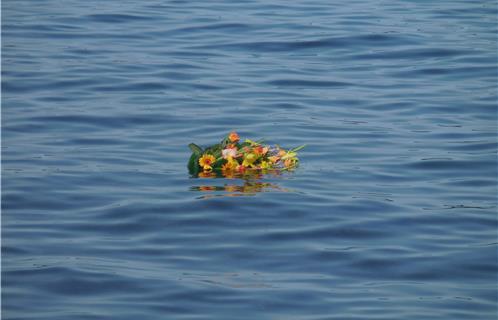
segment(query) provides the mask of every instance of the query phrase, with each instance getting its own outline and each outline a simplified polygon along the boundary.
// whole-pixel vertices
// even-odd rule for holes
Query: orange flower
[[[292,158],[289,158],[284,161],[284,164],[287,169],[291,169],[291,168],[295,167],[296,163],[296,160]]]
[[[254,147],[253,151],[256,155],[260,156],[265,154],[266,153],[265,150],[265,148],[267,152],[269,150],[266,148],[261,147],[263,146],[257,146],[255,147]]]
[[[279,161],[280,157],[276,156],[272,156],[268,158],[273,164],[274,164]]]
[[[237,143],[240,139],[239,135],[235,132],[231,132],[228,137],[231,142],[233,143]]]
[[[245,153],[250,153],[251,151],[251,149],[247,146],[246,146],[242,148]]]

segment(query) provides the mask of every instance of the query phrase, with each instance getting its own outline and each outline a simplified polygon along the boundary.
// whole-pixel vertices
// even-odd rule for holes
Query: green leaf
[[[294,153],[304,148],[305,146],[306,148],[306,144],[303,145],[293,149],[289,150],[289,152],[294,152]]]
[[[282,157],[281,156],[281,160],[285,160],[291,158],[293,158],[297,156],[297,153],[290,151],[288,152]]]
[[[192,153],[192,154],[189,160],[188,165],[189,173],[194,176],[197,176],[199,172],[200,168],[198,162],[201,155],[200,154]]]
[[[221,145],[222,149],[225,149],[226,147],[229,143],[230,142],[228,137],[224,138],[221,142]]]
[[[218,158],[220,159],[217,159],[213,165],[213,168],[219,170],[220,170],[225,161],[223,158]]]
[[[201,148],[197,145],[193,143],[190,143],[188,146],[194,154],[199,155],[201,155],[203,152],[202,148]]]
[[[245,143],[247,143],[251,146],[255,146],[259,144],[258,143],[249,139],[247,139],[246,138]]]
[[[211,146],[207,148],[204,150],[204,154],[210,154],[214,156],[216,158],[220,158],[222,153],[222,146],[221,144],[218,144]]]

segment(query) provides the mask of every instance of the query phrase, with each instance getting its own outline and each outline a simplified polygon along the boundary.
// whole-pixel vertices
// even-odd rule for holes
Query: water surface
[[[495,1],[352,1],[338,5],[325,0],[305,1],[25,1],[3,0],[2,10],[2,319],[382,319],[497,319],[497,253],[496,26],[497,7]],[[192,179],[186,170],[190,141],[206,146],[217,142],[232,129],[242,136],[290,147],[308,144],[301,154],[301,167],[293,173],[254,179]]]

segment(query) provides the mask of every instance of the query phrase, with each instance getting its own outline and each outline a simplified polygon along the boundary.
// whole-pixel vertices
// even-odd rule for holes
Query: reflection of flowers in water
[[[215,178],[217,177],[216,173],[212,172],[203,172],[199,173],[198,177],[201,178]]]
[[[200,172],[198,178],[210,179],[209,181],[213,182],[219,180],[214,178],[222,178],[234,180],[234,183],[226,183],[223,185],[205,184],[197,186],[191,187],[191,191],[197,191],[205,193],[207,194],[200,198],[208,198],[224,196],[255,196],[257,193],[275,191],[286,192],[290,191],[283,188],[274,183],[258,181],[263,178],[263,174],[269,175],[278,176],[282,173],[273,170],[270,172],[264,172],[253,170],[255,171],[247,171],[242,174],[236,174],[232,172],[225,172],[221,175],[211,172]],[[236,184],[235,181],[243,181],[243,184]],[[235,178],[240,178],[236,180]]]
[[[278,177],[282,176],[282,172],[277,169],[246,169],[242,171],[224,170],[217,172],[212,171],[208,172],[202,172],[198,173],[198,178],[218,178],[235,179],[235,178],[247,180],[261,180],[264,176],[269,177]]]

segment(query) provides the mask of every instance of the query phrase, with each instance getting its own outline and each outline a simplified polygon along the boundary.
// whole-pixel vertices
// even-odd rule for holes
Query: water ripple
[[[2,319],[288,319],[292,320],[371,319],[497,319],[497,231],[496,50],[496,4],[491,1],[410,1],[383,3],[361,0],[339,5],[324,1],[151,1],[2,1]],[[186,166],[191,141],[206,147],[216,142],[233,129],[244,138],[259,139],[288,148],[306,144],[300,155],[301,165],[295,172],[233,179],[190,178]]]

